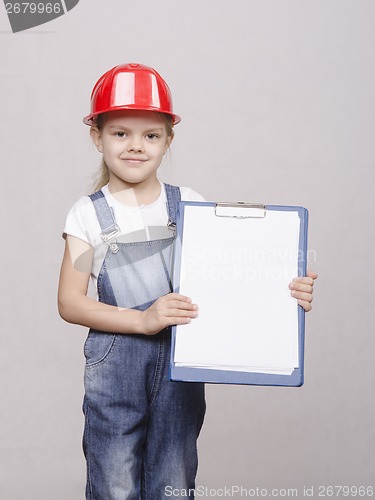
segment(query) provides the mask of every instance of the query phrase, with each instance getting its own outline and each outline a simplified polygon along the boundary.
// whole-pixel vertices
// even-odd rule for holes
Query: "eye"
[[[121,131],[117,131],[112,134],[116,137],[121,138],[125,137],[125,132]]]
[[[151,140],[155,140],[159,138],[160,136],[158,134],[154,133],[148,133],[146,137]]]

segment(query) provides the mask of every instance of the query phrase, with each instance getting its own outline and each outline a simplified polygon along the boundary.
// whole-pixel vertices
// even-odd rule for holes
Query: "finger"
[[[190,311],[194,311],[198,309],[198,306],[195,304],[189,303],[184,301],[176,300],[172,300],[168,302],[168,307],[172,309],[178,309]]]
[[[313,286],[308,284],[298,282],[294,282],[294,281],[288,285],[291,290],[304,291],[302,292],[312,293],[313,289]]]
[[[180,325],[187,324],[191,322],[191,318],[185,317],[179,317],[175,316],[177,317],[172,317],[171,316],[169,325]]]
[[[292,297],[293,297],[300,300],[306,301],[310,303],[311,303],[313,299],[313,295],[310,293],[303,292],[295,290],[292,290],[291,293]]]
[[[178,309],[172,309],[168,310],[167,314],[165,314],[169,317],[186,317],[193,318],[197,316],[199,311],[195,310],[180,309],[176,308]]]
[[[310,269],[308,269],[306,274],[308,274],[306,275],[314,280],[318,278],[318,274]]]
[[[314,279],[311,277],[305,276],[307,277],[297,277],[292,280],[292,283],[301,283],[312,286],[314,285]]]
[[[198,311],[196,310],[192,310],[176,308],[163,308],[158,311],[158,317],[162,319],[163,318],[168,320],[169,322],[171,318],[179,317],[180,318],[184,317],[193,318],[194,318],[198,316]]]
[[[297,301],[300,306],[307,312],[311,311],[312,307],[312,304],[310,302],[298,299],[300,300]]]
[[[185,296],[178,293],[174,293],[174,292],[166,295],[163,297],[167,300],[178,300],[183,302],[190,303],[192,302],[190,297]]]

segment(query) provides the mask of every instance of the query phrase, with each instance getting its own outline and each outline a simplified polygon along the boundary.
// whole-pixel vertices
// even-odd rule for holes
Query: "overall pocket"
[[[84,353],[86,360],[86,368],[94,366],[102,363],[108,359],[112,350],[113,350],[117,336],[116,334],[102,332],[91,329],[90,330],[86,340],[84,344]]]

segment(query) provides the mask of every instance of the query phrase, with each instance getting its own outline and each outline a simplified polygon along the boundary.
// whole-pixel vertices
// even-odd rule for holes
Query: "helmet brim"
[[[181,117],[175,114],[162,110],[149,107],[150,108],[125,106],[118,107],[113,107],[106,109],[99,111],[101,112],[92,113],[83,118],[83,123],[89,126],[97,126],[97,117],[102,114],[119,110],[130,110],[147,111],[151,111],[160,113],[168,115],[172,117],[173,126],[177,124],[181,121]]]

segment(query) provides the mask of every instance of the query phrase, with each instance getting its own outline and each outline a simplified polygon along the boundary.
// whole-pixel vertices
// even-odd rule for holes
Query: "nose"
[[[142,152],[143,150],[143,142],[141,137],[135,136],[130,136],[128,142],[128,152]]]

